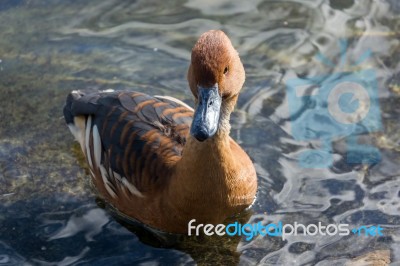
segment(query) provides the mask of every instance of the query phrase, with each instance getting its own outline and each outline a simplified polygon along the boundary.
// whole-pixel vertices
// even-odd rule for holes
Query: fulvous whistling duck
[[[189,86],[195,98],[195,111],[183,102],[172,97],[162,96],[150,96],[139,92],[129,91],[108,91],[92,92],[74,91],[69,94],[64,109],[64,115],[71,132],[79,142],[87,161],[92,177],[92,181],[102,197],[121,213],[153,228],[172,233],[186,233],[189,220],[196,219],[196,223],[221,223],[228,217],[245,209],[254,201],[257,188],[256,172],[251,160],[238,144],[230,136],[230,117],[245,79],[245,71],[238,54],[223,31],[213,30],[202,34],[192,49],[191,60],[187,75]]]

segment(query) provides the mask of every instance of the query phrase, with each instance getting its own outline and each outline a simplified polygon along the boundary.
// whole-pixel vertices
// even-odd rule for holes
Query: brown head
[[[237,51],[233,47],[231,42],[224,32],[217,30],[211,30],[201,35],[192,50],[191,63],[188,72],[188,80],[190,88],[196,100],[196,109],[191,129],[191,133],[198,141],[203,141],[213,136],[223,124],[229,123],[229,115],[232,111],[237,100],[238,95],[242,87],[245,80],[245,72]]]

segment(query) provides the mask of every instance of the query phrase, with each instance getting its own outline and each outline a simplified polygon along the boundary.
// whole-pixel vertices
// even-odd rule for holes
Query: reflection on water
[[[269,265],[317,264],[326,265],[347,263],[357,256],[378,250],[390,251],[391,261],[400,261],[400,199],[400,133],[400,34],[399,1],[340,1],[224,1],[134,1],[11,1],[5,0],[0,3],[0,235],[0,265],[88,265],[129,265],[137,263],[182,264],[239,263],[245,265],[261,263]],[[232,134],[251,156],[257,169],[260,190],[249,221],[267,223],[285,222],[318,223],[348,223],[353,226],[380,224],[386,234],[381,237],[333,236],[293,236],[284,241],[278,238],[258,237],[250,241],[238,238],[187,239],[174,248],[156,248],[146,244],[97,205],[87,181],[88,176],[77,148],[63,121],[61,111],[66,94],[73,89],[85,88],[114,89],[129,88],[151,94],[168,94],[192,103],[185,76],[192,45],[202,32],[217,28],[226,31],[239,51],[247,73],[246,83],[239,100],[239,107],[232,117]],[[330,154],[333,158],[332,167],[319,169],[306,169],[299,166],[298,160],[303,151],[319,149],[320,142],[311,139],[299,141],[293,134],[292,126],[298,124],[311,132],[310,122],[319,117],[302,112],[292,117],[286,93],[286,82],[291,79],[321,76],[341,72],[352,73],[372,68],[376,76],[382,123],[381,131],[361,134],[358,141],[380,149],[381,162],[369,165],[347,163],[347,133],[332,139]],[[347,39],[346,58],[341,57],[340,42]],[[371,51],[370,56],[360,63],[366,51]],[[333,64],[321,60],[321,54]]]

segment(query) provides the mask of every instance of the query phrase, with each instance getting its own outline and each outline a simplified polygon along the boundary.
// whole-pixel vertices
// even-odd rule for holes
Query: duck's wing
[[[139,197],[165,183],[169,177],[170,172],[175,163],[180,160],[192,119],[193,109],[176,99],[162,96],[154,97],[141,93],[129,91],[109,91],[86,93],[79,91],[74,91],[68,96],[64,111],[64,115],[67,123],[75,137],[80,143],[82,149],[85,154],[91,171],[96,182],[102,182],[107,193],[114,197],[122,191]]]

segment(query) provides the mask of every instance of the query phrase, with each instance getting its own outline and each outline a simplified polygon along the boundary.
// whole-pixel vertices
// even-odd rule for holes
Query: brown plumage
[[[189,220],[196,219],[197,223],[219,223],[228,217],[243,210],[253,202],[257,187],[256,173],[253,164],[247,155],[229,135],[229,118],[245,79],[244,69],[239,57],[227,36],[221,31],[209,31],[202,35],[192,50],[191,64],[188,71],[189,86],[195,98],[196,106],[195,111],[184,103],[171,97],[153,97],[142,93],[129,91],[108,91],[87,93],[75,90],[68,96],[64,112],[65,119],[75,137],[79,142],[87,160],[94,184],[105,199],[121,212],[147,225],[164,231],[176,233],[186,233]]]

